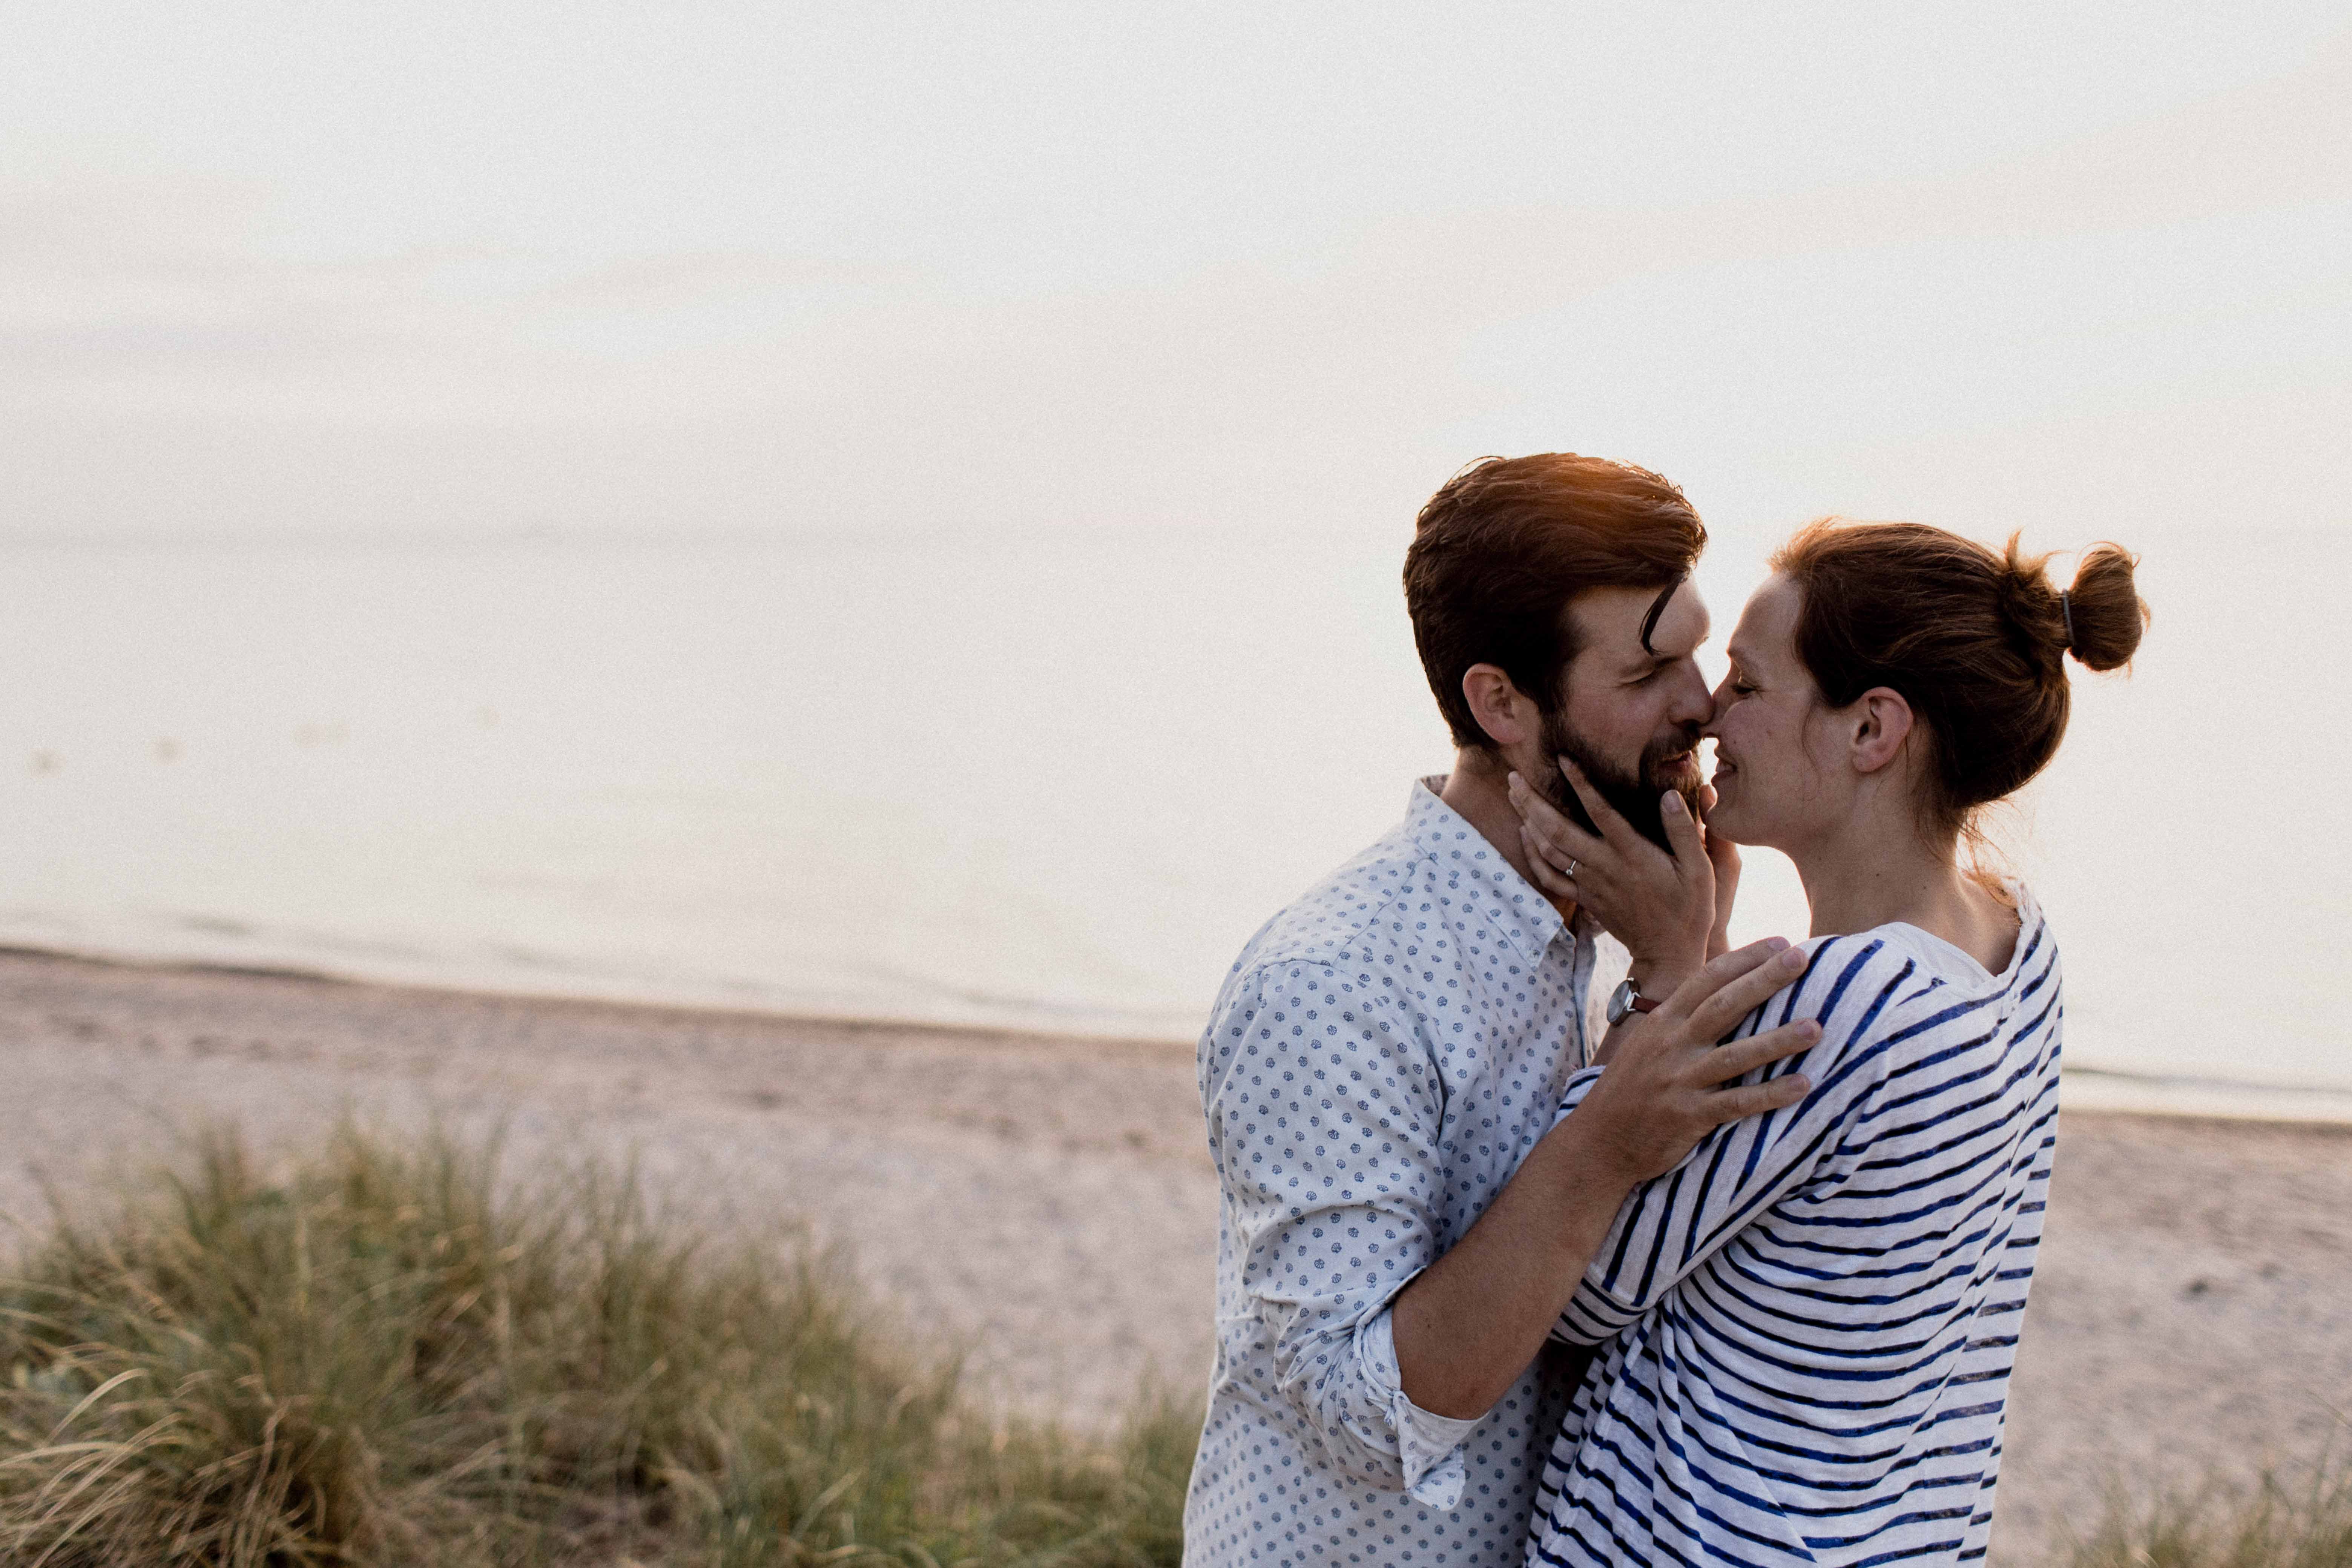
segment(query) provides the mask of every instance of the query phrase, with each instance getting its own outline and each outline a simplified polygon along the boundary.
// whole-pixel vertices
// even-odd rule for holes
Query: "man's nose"
[[[1711,721],[1717,704],[1695,666],[1688,669],[1676,695],[1675,705],[1671,715],[1675,722],[1687,726],[1702,726]]]

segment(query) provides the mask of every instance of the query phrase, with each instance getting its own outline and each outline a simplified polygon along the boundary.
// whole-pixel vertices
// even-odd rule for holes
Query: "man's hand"
[[[1521,817],[1521,837],[1537,883],[1548,894],[1585,907],[1633,954],[1633,976],[1646,996],[1664,996],[1697,972],[1708,958],[1710,936],[1718,930],[1717,872],[1699,827],[1678,793],[1666,793],[1661,813],[1674,851],[1670,854],[1640,834],[1594,790],[1572,760],[1559,757],[1559,768],[1600,831],[1598,837],[1575,826],[1515,772],[1508,779],[1509,800]],[[1729,899],[1720,900],[1727,918]]]
[[[1810,1080],[1801,1073],[1789,1073],[1753,1086],[1724,1087],[1759,1067],[1810,1048],[1821,1037],[1820,1024],[1807,1018],[1727,1045],[1717,1045],[1746,1015],[1803,973],[1807,953],[1776,938],[1716,957],[1646,1018],[1629,1019],[1612,1031],[1613,1057],[1570,1121],[1584,1120],[1594,1157],[1628,1187],[1672,1170],[1706,1135],[1726,1122],[1796,1104],[1811,1091]]]
[[[1793,1072],[1758,1086],[1720,1087],[1752,1068],[1806,1049],[1819,1037],[1819,1025],[1806,1019],[1720,1048],[1714,1045],[1747,1014],[1802,973],[1804,954],[1775,938],[1713,960],[1625,1037],[1622,1049],[1578,1107],[1540,1141],[1487,1210],[1454,1247],[1413,1279],[1396,1298],[1391,1322],[1403,1392],[1421,1409],[1464,1419],[1483,1415],[1526,1369],[1565,1309],[1627,1197],[1638,1184],[1674,1168],[1706,1132],[1728,1121],[1795,1103],[1811,1091],[1808,1079]]]

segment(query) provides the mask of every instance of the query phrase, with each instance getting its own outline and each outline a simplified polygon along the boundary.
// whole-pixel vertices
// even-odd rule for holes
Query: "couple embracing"
[[[1645,469],[1559,453],[1481,462],[1454,479],[1422,510],[1404,578],[1418,651],[1458,749],[1451,773],[1413,784],[1403,822],[1262,928],[1229,974],[1200,1047],[1200,1081],[1221,1192],[1216,1363],[1185,1519],[1188,1564],[1484,1568],[1526,1563],[1944,1563],[1982,1558],[1990,1531],[2005,1400],[2052,1167],[2062,1011],[2056,943],[2027,889],[1973,868],[1974,815],[2020,788],[2053,756],[2068,721],[2067,656],[2100,670],[2127,662],[2144,625],[2127,554],[2102,545],[2062,593],[2037,562],[1916,524],[1815,523],[1782,547],[1727,643],[1728,675],[1710,691],[1696,661],[1711,623],[1689,578],[1706,532],[1679,489]],[[1727,948],[1740,843],[1780,848],[1796,863],[1811,909],[1809,937]],[[1702,784],[1696,748],[1711,736],[1718,767]]]

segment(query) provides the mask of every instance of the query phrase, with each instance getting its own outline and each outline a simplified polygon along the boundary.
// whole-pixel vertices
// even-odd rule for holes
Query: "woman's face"
[[[1815,684],[1797,655],[1793,638],[1801,602],[1801,591],[1789,579],[1775,574],[1750,596],[1728,646],[1729,669],[1714,694],[1714,713],[1704,732],[1717,742],[1716,806],[1706,816],[1708,828],[1735,842],[1791,850],[1837,827],[1850,814],[1853,784],[1850,770],[1838,766],[1837,730]]]

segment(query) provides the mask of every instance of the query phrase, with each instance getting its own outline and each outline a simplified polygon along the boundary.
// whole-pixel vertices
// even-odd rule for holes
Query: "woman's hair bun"
[[[2105,672],[2127,665],[2138,645],[2147,614],[2133,585],[2137,558],[2113,543],[2097,543],[2081,556],[2073,585],[2062,593],[2045,571],[2049,556],[2022,554],[2018,535],[2012,534],[1999,564],[1999,594],[2003,612],[2053,680],[2063,680],[2063,659],[2069,653],[2089,668]]]
[[[2049,578],[2046,555],[2025,556],[2015,535],[2003,552],[1940,529],[1906,522],[1855,522],[1832,518],[1804,527],[1772,557],[1772,566],[1802,594],[1792,640],[1828,707],[1843,710],[1874,686],[1892,687],[1910,703],[1933,762],[1927,809],[1939,827],[1958,831],[1977,807],[2009,795],[2036,774],[2053,754],[2067,727],[2073,689],[2063,662],[2069,653],[2091,669],[2109,671],[2130,662],[2147,616],[2134,586],[2135,558],[2114,544],[2097,544],[2083,555],[2073,585],[2063,592]]]
[[[2090,669],[2104,671],[2121,668],[2131,662],[2150,614],[2137,594],[2135,581],[2136,557],[2113,543],[2096,544],[2083,555],[2062,607],[2071,638],[2067,649]]]

